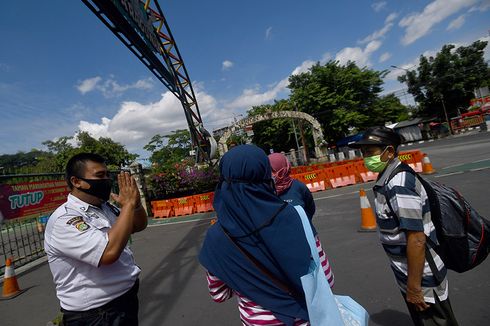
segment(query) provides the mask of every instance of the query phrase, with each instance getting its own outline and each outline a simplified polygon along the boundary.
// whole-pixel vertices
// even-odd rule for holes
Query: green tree
[[[52,172],[60,172],[64,171],[67,162],[74,154],[85,152],[95,153],[100,155],[105,158],[107,166],[111,169],[116,169],[123,165],[128,165],[138,157],[138,155],[130,153],[126,150],[125,146],[112,140],[112,139],[103,137],[96,139],[87,132],[79,132],[76,137],[76,146],[72,145],[71,141],[74,137],[61,137],[54,141],[47,141],[43,142],[53,156],[52,158],[46,157],[40,162]]]
[[[45,172],[45,170],[39,168],[39,163],[44,157],[48,158],[52,158],[51,154],[47,152],[41,151],[37,149],[33,149],[29,152],[23,152],[21,151],[15,154],[8,154],[0,155],[0,174],[13,174],[30,173]]]
[[[119,143],[115,142],[111,139],[106,137],[101,137],[98,139],[93,138],[86,132],[81,132],[77,134],[78,145],[77,152],[87,152],[96,153],[104,157],[109,168],[115,169],[123,165],[128,165],[136,159],[139,155],[129,153],[124,146]]]
[[[158,135],[153,136],[149,143],[143,148],[151,153],[150,160],[159,172],[167,169],[187,158],[189,158],[189,153],[192,149],[192,146],[190,134],[188,130],[177,130],[168,135]]]
[[[466,47],[462,46],[457,48],[453,45],[444,45],[441,50],[433,57],[420,56],[418,68],[398,77],[399,82],[406,83],[409,92],[412,94],[419,105],[419,115],[423,116],[438,117],[442,120],[445,120],[443,103],[449,117],[457,115],[457,111],[459,107],[467,108],[470,100],[474,97],[473,90],[481,86],[486,86],[490,85],[490,69],[484,59],[484,50],[488,42],[477,41]]]
[[[48,151],[42,151],[34,149],[27,153],[21,152],[11,155],[0,155],[0,167],[3,167],[0,172],[4,174],[35,173],[44,173],[63,172],[68,161],[73,155],[82,152],[87,152],[96,153],[104,157],[109,168],[116,169],[120,166],[129,164],[136,159],[139,155],[129,153],[124,146],[116,142],[109,138],[103,138],[95,139],[86,132],[81,132],[77,134],[75,141],[73,141],[73,137],[63,136],[56,140],[49,140],[41,143],[47,147]]]
[[[377,101],[373,105],[372,110],[373,114],[371,116],[371,124],[381,126],[389,122],[394,123],[409,119],[408,108],[402,104],[401,105],[400,99],[393,94],[388,94],[388,95],[379,97]]]
[[[364,129],[380,121],[379,109],[383,107],[386,101],[379,101],[379,94],[382,90],[383,78],[388,71],[376,71],[365,68],[358,68],[353,61],[341,66],[337,61],[329,61],[324,66],[318,63],[310,68],[308,72],[289,77],[291,93],[290,99],[297,105],[299,110],[310,114],[319,120],[324,130],[325,139],[329,142],[334,142],[348,134],[350,128]]]
[[[51,155],[50,157],[46,156],[41,158],[40,162],[40,166],[47,172],[62,172],[64,169],[70,157],[76,153],[75,149],[70,142],[74,137],[64,136],[54,140],[48,140],[42,143],[44,145],[48,148],[48,150]]]

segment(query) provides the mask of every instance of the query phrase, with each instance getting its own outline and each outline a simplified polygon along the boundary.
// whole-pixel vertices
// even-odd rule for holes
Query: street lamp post
[[[446,109],[444,100],[443,95],[441,92],[441,102],[443,107],[444,115],[445,113],[445,118],[449,128],[451,135],[455,134],[454,133],[450,122],[448,118],[447,110]]]

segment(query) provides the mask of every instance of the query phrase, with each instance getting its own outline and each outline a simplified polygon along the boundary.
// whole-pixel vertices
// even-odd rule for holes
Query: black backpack
[[[435,245],[427,236],[428,241],[443,261],[446,267],[457,272],[461,273],[472,269],[484,261],[490,252],[490,221],[479,215],[476,211],[462,196],[457,190],[434,181],[424,179],[410,167],[402,162],[390,175],[387,182],[393,178],[397,173],[404,171],[415,175],[422,184],[427,193],[430,202],[431,218],[436,230],[436,233],[439,244]],[[388,207],[393,212],[391,205],[387,200]]]

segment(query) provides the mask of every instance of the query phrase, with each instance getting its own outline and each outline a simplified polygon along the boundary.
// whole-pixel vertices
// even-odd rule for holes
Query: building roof
[[[392,128],[397,129],[398,129],[415,125],[417,125],[425,120],[422,118],[416,118],[411,120],[406,120],[398,123]]]

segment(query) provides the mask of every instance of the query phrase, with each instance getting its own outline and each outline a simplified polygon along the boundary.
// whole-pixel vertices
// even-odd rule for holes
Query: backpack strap
[[[428,247],[427,243],[430,243],[432,248],[437,247],[433,240],[424,233],[426,239],[425,252],[425,256],[434,277],[439,285],[444,279],[441,274],[441,273],[438,269]],[[419,174],[414,171],[410,166],[403,162],[392,171],[392,172],[387,179],[384,185],[388,184],[398,173],[405,172],[409,173],[415,176],[421,183],[425,188],[430,186],[426,181],[421,178]],[[385,194],[386,203],[393,217],[398,220],[398,217],[394,211],[392,206]]]

